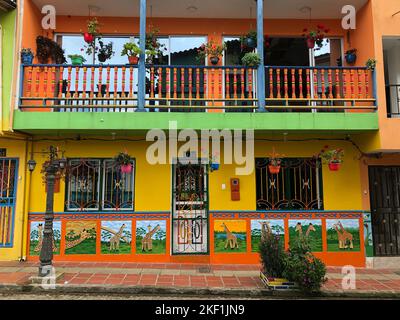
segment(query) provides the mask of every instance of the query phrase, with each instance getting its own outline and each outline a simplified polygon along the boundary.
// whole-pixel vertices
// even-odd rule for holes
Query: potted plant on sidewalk
[[[208,57],[210,58],[210,61],[212,65],[217,65],[220,59],[221,56],[222,58],[223,53],[226,49],[226,47],[225,43],[221,45],[218,45],[212,40],[204,44],[202,44],[200,48],[198,50],[198,60],[203,61]]]
[[[133,158],[128,154],[126,150],[125,151],[118,153],[114,158],[114,159],[116,166],[120,168],[121,172],[121,173],[125,173],[128,174],[132,172],[133,166],[132,167]]]
[[[138,64],[139,56],[141,52],[141,50],[138,45],[132,42],[129,42],[124,44],[123,49],[121,53],[121,56],[128,56],[129,64],[135,65]]]
[[[26,49],[25,48],[21,50],[21,60],[22,64],[26,64],[27,65],[32,64],[34,56],[34,55],[30,48]]]

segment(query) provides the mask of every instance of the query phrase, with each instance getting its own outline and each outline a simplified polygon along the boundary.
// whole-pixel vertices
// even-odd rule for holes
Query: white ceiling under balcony
[[[203,18],[251,18],[256,18],[256,4],[255,0],[147,0],[148,16],[160,17]],[[351,4],[355,6],[358,11],[369,0],[265,0],[265,17],[272,18],[309,19],[309,12],[301,9],[307,7],[312,8],[312,17],[320,19],[337,18],[341,17],[341,8],[345,5]],[[74,0],[70,1],[62,0],[32,0],[40,9],[45,5],[54,5],[58,15],[84,16],[89,15],[89,6],[93,6],[99,8],[94,15],[103,16],[138,17],[139,9],[139,0]]]

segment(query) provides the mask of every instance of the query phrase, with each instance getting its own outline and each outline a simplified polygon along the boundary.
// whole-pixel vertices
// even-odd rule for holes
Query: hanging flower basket
[[[315,40],[312,38],[307,38],[307,46],[309,49],[313,49],[315,46]]]
[[[94,35],[87,32],[85,32],[83,38],[84,36],[84,41],[89,44],[93,42],[95,38],[95,36]]]
[[[214,56],[216,57],[212,57],[211,56],[210,61],[212,65],[217,65],[220,59],[218,58],[220,57],[218,57]]]
[[[332,171],[339,171],[341,164],[340,162],[331,162],[329,163],[328,164],[329,170]]]
[[[119,166],[121,173],[125,173],[127,174],[131,173],[133,168],[132,164],[133,160],[129,154],[128,155],[127,151],[123,151],[125,152],[120,152],[114,159],[116,167],[117,166]]]
[[[121,173],[123,173],[128,174],[132,172],[132,164],[124,164],[122,165],[121,166]]]
[[[280,165],[269,165],[268,168],[269,168],[269,172],[272,174],[279,174],[281,167]]]

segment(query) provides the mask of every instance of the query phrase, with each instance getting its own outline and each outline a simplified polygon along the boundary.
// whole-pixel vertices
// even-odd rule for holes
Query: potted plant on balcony
[[[71,60],[71,64],[74,66],[81,66],[85,61],[86,63],[86,59],[81,55],[76,54],[72,55],[68,55],[68,59],[69,57]]]
[[[160,58],[163,54],[163,52],[165,49],[165,45],[160,42],[158,38],[159,29],[153,29],[148,33],[146,35],[146,42],[145,46],[146,50],[146,63],[151,64],[155,63],[156,59]]]
[[[329,33],[329,29],[325,28],[325,26],[321,24],[320,24],[314,29],[310,29],[312,30],[306,29],[308,28],[303,29],[303,35],[306,39],[307,45],[309,49],[314,49],[316,45],[318,47],[314,50],[319,50],[323,47],[323,43],[326,37],[326,34]]]
[[[114,159],[116,166],[118,166],[120,169],[122,174],[123,173],[129,173],[128,174],[132,172],[132,162],[133,160],[126,150],[125,151],[118,153],[117,156],[116,155]]]
[[[344,150],[340,148],[335,149],[326,151],[324,149],[320,157],[328,163],[329,169],[331,171],[338,171],[343,161],[344,155]]]
[[[245,35],[240,37],[241,47],[242,51],[246,52],[250,52],[254,50],[257,46],[257,32],[255,31],[250,31]]]
[[[30,48],[26,49],[25,48],[21,50],[21,62],[24,64],[32,64],[34,56],[34,55]]]
[[[260,65],[261,61],[261,59],[257,53],[249,52],[243,56],[243,57],[241,61],[244,66],[253,67],[257,67]]]
[[[121,56],[128,56],[129,64],[135,65],[138,64],[139,56],[141,52],[141,50],[139,47],[139,46],[132,42],[127,42],[129,43],[125,43],[123,49],[121,53]]]
[[[221,45],[218,45],[212,40],[204,44],[202,44],[198,50],[198,54],[197,59],[201,61],[205,59],[206,57],[210,57],[210,61],[212,65],[217,65],[223,53],[226,49],[226,47],[225,43]]]
[[[373,58],[371,58],[367,60],[366,65],[367,69],[373,71],[375,70],[376,66],[377,60]]]
[[[52,63],[61,64],[66,63],[66,59],[64,54],[64,50],[55,42],[48,38],[41,36],[36,37],[36,42],[37,48],[36,53],[39,63],[43,64],[47,64],[50,59]]]
[[[348,64],[353,65],[355,64],[357,57],[357,49],[350,49],[345,52],[345,59]]]
[[[103,63],[112,57],[115,53],[113,50],[113,43],[111,42],[105,45],[103,41],[100,38],[99,41],[98,58],[99,62]]]

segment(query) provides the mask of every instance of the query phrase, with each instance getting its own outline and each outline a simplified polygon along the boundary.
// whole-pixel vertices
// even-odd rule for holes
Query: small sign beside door
[[[7,151],[8,150],[4,148],[0,148],[0,157],[6,157]]]

